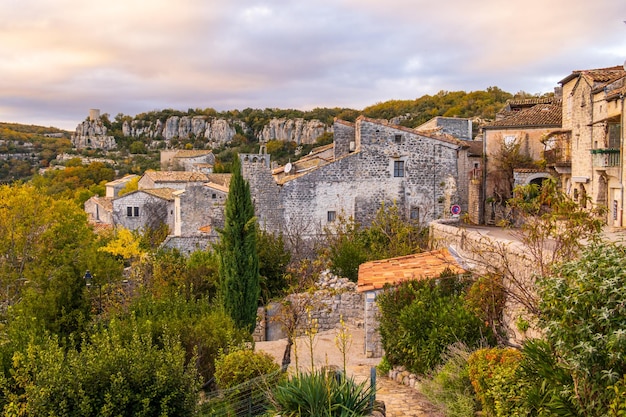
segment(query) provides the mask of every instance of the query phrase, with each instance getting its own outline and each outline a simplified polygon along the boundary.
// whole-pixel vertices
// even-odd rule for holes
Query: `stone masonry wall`
[[[493,270],[505,266],[515,275],[517,280],[522,283],[527,282],[526,289],[532,293],[533,289],[533,275],[537,273],[537,268],[532,260],[525,252],[521,242],[489,236],[479,229],[468,229],[453,223],[447,224],[441,220],[430,224],[430,236],[432,249],[443,248],[450,248],[464,259],[471,270],[479,273]],[[509,340],[513,343],[519,344],[528,337],[539,337],[537,331],[531,328],[524,333],[520,332],[515,324],[519,317],[527,317],[527,313],[519,303],[510,298],[505,303],[503,322],[507,328]],[[504,285],[510,291],[517,291],[513,285],[505,280]]]
[[[213,189],[204,185],[200,186],[189,186],[178,198],[180,203],[176,206],[177,214],[177,218],[175,234],[179,236],[191,236],[204,234],[200,231],[200,227],[211,226],[211,230],[209,234],[213,237],[217,237],[217,229],[224,227],[224,205],[228,194],[223,191]]]
[[[356,292],[356,285],[344,279],[339,279],[349,283],[345,289],[339,289],[327,287],[312,293],[295,294],[290,296],[292,302],[311,306],[310,316],[302,316],[299,320],[303,324],[299,330],[303,331],[307,328],[308,323],[315,322],[319,332],[339,328],[341,319],[347,324],[362,327],[364,322],[364,295]],[[275,340],[287,337],[282,330],[280,322],[273,318],[277,314],[279,304],[274,303],[266,308],[260,308],[258,312],[257,326],[253,335],[255,341]],[[267,338],[270,334],[273,337]]]

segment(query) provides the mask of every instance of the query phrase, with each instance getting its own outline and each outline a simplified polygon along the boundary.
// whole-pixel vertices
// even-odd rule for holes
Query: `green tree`
[[[22,299],[21,303],[12,310],[11,314],[24,315],[43,329],[65,336],[81,329],[89,312],[89,304],[85,296],[84,272],[88,269],[97,269],[105,254],[97,252],[98,240],[87,223],[86,213],[69,200],[51,197],[31,185],[0,186],[0,269],[1,289],[6,289],[5,299],[10,302]]]
[[[287,278],[287,267],[291,259],[291,254],[286,248],[282,233],[275,234],[259,229],[257,235],[261,294],[262,298],[265,303],[269,302],[272,298],[283,295],[288,285]]]
[[[243,177],[238,156],[233,162],[233,172],[228,196],[225,205],[225,227],[219,231],[221,240],[218,247],[220,256],[221,299],[225,309],[238,326],[252,332],[255,326],[260,293],[259,274],[259,259],[257,250],[256,229],[256,220],[248,182]]]

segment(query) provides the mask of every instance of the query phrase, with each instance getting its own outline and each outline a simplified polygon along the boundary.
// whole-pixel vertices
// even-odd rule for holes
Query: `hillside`
[[[332,141],[332,126],[334,118],[353,121],[360,115],[376,119],[386,119],[403,126],[414,128],[436,116],[474,118],[474,134],[478,133],[481,123],[494,119],[496,113],[512,98],[526,98],[531,96],[523,92],[514,95],[495,87],[490,87],[483,91],[441,91],[434,95],[427,95],[411,100],[391,100],[375,104],[360,110],[345,108],[318,108],[308,111],[275,108],[232,110],[219,112],[211,108],[182,111],[171,109],[156,110],[132,116],[119,113],[113,118],[105,112],[98,121],[115,140],[121,155],[143,155],[149,159],[141,166],[153,166],[156,162],[155,152],[164,147],[186,149],[213,149],[219,162],[216,170],[226,170],[237,152],[257,152],[259,142],[266,142],[275,162],[282,163],[309,152],[312,148]],[[6,123],[0,123],[0,182],[31,177],[39,167],[47,167],[58,154],[70,149],[70,133],[54,128]],[[77,122],[77,132],[89,131],[89,119]],[[94,156],[94,150],[84,149],[88,156]],[[137,169],[122,169],[129,172]]]

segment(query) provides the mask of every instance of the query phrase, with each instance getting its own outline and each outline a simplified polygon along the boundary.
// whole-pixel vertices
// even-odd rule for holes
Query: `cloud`
[[[47,120],[75,120],[62,126],[70,129],[83,119],[89,108],[100,107],[103,112],[133,114],[160,108],[214,107],[219,110],[250,107],[310,108],[317,106],[361,108],[387,99],[409,99],[443,90],[476,90],[495,85],[509,91],[546,92],[573,70],[621,64],[626,57],[626,4],[612,0],[566,0],[511,2],[496,0],[450,0],[437,2],[421,0],[321,0],[317,2],[193,0],[112,0],[102,4],[65,0],[7,0],[0,4],[0,57],[0,118],[7,121],[30,121],[47,125]]]

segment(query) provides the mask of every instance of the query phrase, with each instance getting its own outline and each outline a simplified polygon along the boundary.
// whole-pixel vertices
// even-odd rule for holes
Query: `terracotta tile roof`
[[[105,197],[93,196],[91,199],[105,210],[109,212],[113,212],[113,198]]]
[[[625,85],[620,88],[617,88],[612,91],[608,94],[607,95],[606,100],[609,101],[616,100],[626,95],[626,85]]]
[[[119,179],[109,182],[106,183],[105,186],[114,186],[120,184],[124,184],[128,182],[133,179],[138,177],[138,175],[132,174],[123,177]]]
[[[144,175],[148,177],[155,182],[204,182],[208,181],[207,175],[203,173],[187,171],[146,171]]]
[[[173,156],[176,158],[190,158],[208,155],[212,153],[212,150],[180,150]]]
[[[334,122],[342,124],[346,126],[353,127],[355,127],[355,123],[351,122],[336,118],[334,118]]]
[[[560,100],[550,104],[539,104],[530,108],[510,113],[510,116],[503,119],[492,122],[482,127],[485,129],[504,128],[513,127],[560,127],[562,124],[562,104]]]
[[[515,108],[525,108],[532,107],[538,104],[550,104],[554,101],[554,97],[535,97],[537,98],[515,99],[511,99],[507,101],[505,108],[507,110],[511,110]]]
[[[574,71],[568,76],[559,82],[562,85],[582,75],[587,78],[594,82],[605,83],[624,75],[625,71],[622,65],[612,67],[596,69],[584,70],[578,70]]]
[[[468,155],[471,156],[482,156],[483,154],[483,141],[481,140],[469,140],[463,142],[464,147],[468,147]]]
[[[447,249],[439,250],[427,252],[387,259],[368,262],[360,265],[359,270],[357,288],[359,292],[364,292],[383,288],[387,284],[391,285],[411,280],[435,278],[440,276],[442,272],[448,269],[457,274],[465,273],[465,271]]]
[[[138,190],[154,196],[165,200],[172,201],[174,200],[174,192],[175,192],[179,190],[168,188],[155,188],[153,189],[148,189]]]
[[[227,190],[229,189],[230,183],[232,178],[232,174],[228,173],[212,173],[207,175],[208,181],[208,182],[219,185],[223,187]]]

